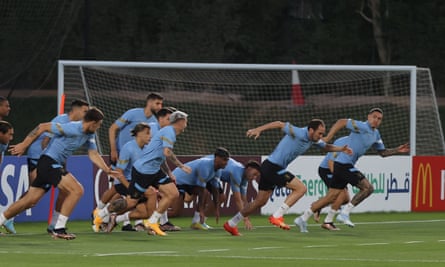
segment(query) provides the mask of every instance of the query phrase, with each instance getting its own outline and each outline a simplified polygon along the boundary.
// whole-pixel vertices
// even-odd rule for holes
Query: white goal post
[[[65,110],[69,109],[70,100],[77,98],[84,98],[92,105],[98,106],[105,113],[106,119],[98,135],[98,143],[102,153],[108,153],[108,127],[129,108],[144,107],[145,97],[151,91],[160,92],[165,98],[164,105],[176,107],[190,114],[190,124],[178,143],[178,154],[197,155],[206,154],[214,150],[215,146],[225,146],[236,155],[262,155],[269,154],[279,139],[280,133],[264,133],[258,141],[245,139],[245,131],[249,128],[274,120],[289,121],[297,126],[303,126],[312,118],[316,117],[325,120],[328,129],[338,118],[353,118],[359,120],[366,120],[367,111],[373,107],[381,107],[384,111],[384,119],[380,130],[386,146],[393,147],[407,141],[411,146],[411,155],[445,155],[444,139],[431,76],[429,69],[412,66],[320,65],[224,64],[192,63],[130,62],[102,61],[80,61],[60,60],[58,64],[58,95],[60,111],[60,99],[65,96]],[[308,153],[319,153],[314,150]]]

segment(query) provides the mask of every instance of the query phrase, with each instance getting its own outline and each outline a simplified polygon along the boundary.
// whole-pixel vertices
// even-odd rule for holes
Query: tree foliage
[[[150,0],[114,1],[98,0],[70,1],[16,0],[2,2],[0,22],[0,46],[2,53],[1,61],[0,84],[2,88],[56,88],[55,63],[57,59],[80,59],[146,61],[251,63],[275,63],[286,64],[294,62],[301,64],[381,64],[414,65],[431,68],[438,94],[444,95],[445,74],[441,60],[445,53],[442,47],[445,37],[445,2],[437,0],[426,1],[366,0],[361,1],[353,0],[336,1],[332,0],[187,0]]]

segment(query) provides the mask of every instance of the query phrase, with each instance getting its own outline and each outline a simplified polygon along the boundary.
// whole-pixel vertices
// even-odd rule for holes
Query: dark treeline
[[[49,0],[15,0],[0,3],[0,89],[27,89],[56,88],[57,59],[78,59],[140,61],[211,62],[238,63],[259,63],[286,64],[294,62],[301,64],[377,64],[412,65],[431,68],[437,94],[445,97],[445,73],[443,65],[445,36],[445,2],[438,0],[425,1],[407,0],[403,1],[389,0],[208,0],[85,0],[71,1]]]

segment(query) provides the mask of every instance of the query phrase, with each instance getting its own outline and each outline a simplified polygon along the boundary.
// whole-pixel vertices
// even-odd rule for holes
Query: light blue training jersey
[[[178,168],[178,167],[173,170],[173,174],[175,175],[176,179],[176,185],[188,185],[197,186],[205,188],[207,183],[208,182],[220,176],[221,174],[221,169],[214,171],[214,159],[207,157],[203,157],[186,163],[184,164],[188,166],[193,170],[190,174],[185,173],[182,169]]]
[[[240,192],[242,196],[247,194],[248,181],[244,177],[245,166],[241,163],[231,158],[230,158],[227,165],[222,171],[220,178],[220,180],[228,183],[231,187],[232,192]]]
[[[326,147],[326,143],[321,139],[317,142],[314,142],[309,139],[307,127],[295,127],[287,121],[282,131],[286,134],[280,141],[276,148],[268,158],[269,161],[280,166],[284,168],[298,156],[302,154],[314,144],[322,148]]]
[[[119,154],[119,158],[118,159],[115,167],[123,170],[124,175],[127,180],[130,181],[131,179],[131,170],[135,161],[141,158],[141,157],[143,150],[143,146],[141,149],[135,139],[126,143],[123,147]],[[119,179],[114,179],[116,185],[120,183]]]
[[[46,136],[51,137],[53,137],[51,133],[47,132],[43,133],[30,145],[28,149],[27,156],[28,158],[38,160],[43,151],[42,146],[42,141]],[[62,123],[60,124],[66,123],[70,121],[69,116],[68,114],[61,114],[52,119],[51,122]],[[36,161],[35,164],[37,163]]]
[[[352,119],[348,119],[346,126],[347,129],[351,130],[347,140],[348,147],[352,149],[353,153],[351,156],[345,153],[340,153],[334,161],[344,164],[350,164],[354,165],[360,157],[366,153],[366,152],[371,146],[378,151],[385,150],[385,147],[382,140],[378,129],[373,129],[367,121],[357,121]]]
[[[115,121],[115,123],[119,128],[119,132],[116,145],[118,151],[120,151],[127,141],[131,141],[133,137],[131,135],[130,131],[139,123],[144,122],[148,123],[157,121],[156,117],[153,115],[149,117],[145,117],[144,108],[134,108],[125,112],[120,118]]]
[[[225,168],[221,170],[221,175],[219,176],[219,180],[228,183],[231,187],[232,192],[239,192],[243,195],[246,195],[247,192],[248,182],[244,177],[245,166],[241,163],[237,161],[230,157],[229,160]],[[205,157],[209,158],[214,159],[215,156],[212,154]]]
[[[82,146],[87,146],[88,150],[97,150],[94,133],[88,134],[83,132],[82,121],[75,121],[63,124],[57,123],[51,123],[51,131],[54,135],[49,143],[47,147],[43,152],[43,155],[47,155],[62,165],[66,162],[67,158],[73,154],[73,152]]]
[[[162,128],[158,132],[154,137],[153,135],[149,144],[145,146],[142,153],[141,158],[136,161],[133,166],[137,171],[143,174],[153,174],[157,173],[160,169],[161,165],[166,159],[164,152],[164,148],[168,148],[173,149],[174,144],[176,141],[176,134],[173,126],[169,125]]]
[[[153,136],[157,134],[157,133],[161,128],[161,127],[158,121],[154,121],[156,122],[151,122],[149,123],[150,131],[151,136]]]
[[[319,167],[327,169],[329,169],[328,162],[330,160],[335,160],[335,159],[341,152],[328,152],[320,164]],[[347,136],[344,136],[339,138],[334,141],[333,145],[339,146],[343,146],[347,144]]]

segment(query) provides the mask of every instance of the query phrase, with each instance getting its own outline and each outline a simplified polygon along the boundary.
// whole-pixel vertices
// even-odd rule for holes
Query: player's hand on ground
[[[247,217],[245,217],[244,220],[245,229],[248,230],[252,230],[253,228],[252,223],[251,223],[249,218]]]
[[[12,154],[10,155],[15,155],[19,156],[24,154],[26,150],[26,146],[22,143],[19,143],[15,145],[10,145],[10,147],[8,151]]]

